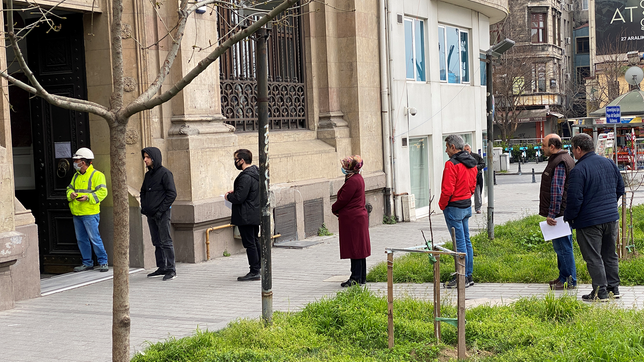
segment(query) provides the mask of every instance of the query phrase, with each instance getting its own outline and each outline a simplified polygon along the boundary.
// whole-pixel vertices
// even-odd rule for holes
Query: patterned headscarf
[[[363,165],[363,161],[360,155],[352,155],[354,156],[349,156],[341,160],[341,164],[343,169],[347,172],[347,179],[354,174],[359,173]]]

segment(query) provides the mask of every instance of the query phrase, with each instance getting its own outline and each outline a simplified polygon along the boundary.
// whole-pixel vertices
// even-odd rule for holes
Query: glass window
[[[589,38],[587,37],[579,37],[581,38],[576,38],[576,53],[579,54],[588,54],[589,52]]]
[[[459,47],[459,32],[457,28],[447,27],[446,30],[447,56],[448,82],[451,83],[461,83],[460,72]]]
[[[556,41],[557,45],[561,46],[561,37],[562,39],[561,32],[561,16],[557,16],[556,21],[557,26],[556,33]]]
[[[426,81],[425,68],[424,41],[424,23],[422,20],[406,18],[404,22],[405,28],[405,44],[406,66],[406,78],[410,80]]]
[[[581,2],[582,6],[582,10],[588,10],[589,8],[589,1],[587,0],[582,0]]]
[[[439,45],[440,79],[449,83],[466,83],[470,82],[469,45],[469,32],[448,26],[439,26]]]
[[[411,192],[415,198],[416,209],[429,206],[429,172],[427,138],[409,139],[410,173]]]
[[[465,83],[469,82],[469,57],[468,53],[469,49],[468,42],[468,33],[462,30],[460,33],[461,42],[460,46],[461,56],[461,66],[462,82]]]
[[[557,27],[558,25],[557,18],[555,13],[553,11],[552,18],[553,38],[553,43],[560,45],[557,43],[558,33]]]
[[[438,27],[439,52],[440,74],[440,81],[447,81],[446,62],[445,38],[445,27]]]
[[[424,43],[424,25],[423,21],[415,19],[414,22],[414,36],[415,43],[416,67],[416,81],[425,81],[425,66]]]
[[[546,73],[545,71],[546,67],[544,63],[539,63],[535,65],[537,78],[537,92],[545,92],[546,90]]]
[[[486,53],[480,53],[480,75],[481,83],[482,87],[487,85],[486,79],[487,73],[487,64],[485,61],[486,57]]]
[[[542,43],[546,42],[546,13],[531,13],[531,43]]]
[[[414,62],[413,55],[414,57],[413,40],[413,22],[409,19],[405,19],[404,23],[405,31],[405,46],[406,68],[406,79],[414,79]]]
[[[584,84],[584,79],[590,76],[590,67],[577,67],[576,70],[576,80],[577,84]]]

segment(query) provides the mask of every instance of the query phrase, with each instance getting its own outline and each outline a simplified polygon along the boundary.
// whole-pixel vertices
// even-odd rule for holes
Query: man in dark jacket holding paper
[[[144,162],[148,170],[145,175],[140,193],[141,201],[141,213],[147,216],[152,242],[155,247],[155,256],[158,269],[147,277],[163,276],[163,281],[174,279],[176,275],[174,250],[170,232],[171,206],[177,196],[172,172],[163,166],[161,151],[155,147],[146,147],[141,151]]]
[[[564,220],[569,221],[576,231],[577,241],[591,277],[593,290],[589,294],[581,296],[583,301],[608,301],[610,296],[617,298],[621,296],[618,289],[620,283],[618,261],[614,246],[618,235],[618,224],[619,216],[617,202],[625,192],[623,179],[617,167],[613,161],[598,155],[594,151],[593,139],[589,135],[581,133],[571,139],[573,156],[578,160],[575,167],[571,171],[567,199],[567,206],[564,213]]]
[[[547,218],[546,223],[554,227],[557,223],[556,218],[563,216],[566,205],[567,190],[569,183],[569,173],[574,167],[574,161],[567,151],[562,150],[562,143],[560,137],[555,134],[548,134],[543,141],[544,155],[548,157],[548,163],[542,174],[540,191],[539,214]],[[557,256],[557,264],[560,275],[549,283],[551,289],[556,290],[570,289],[575,288],[577,282],[572,240],[572,234],[551,240]]]
[[[223,197],[232,203],[232,209],[231,224],[236,225],[239,230],[243,245],[246,249],[250,269],[249,273],[244,276],[238,277],[238,281],[243,281],[260,280],[261,260],[261,249],[258,237],[260,221],[259,176],[259,170],[256,165],[252,165],[252,152],[246,149],[240,149],[234,152],[234,163],[236,168],[242,171],[237,177],[234,182],[234,190],[227,192]]]

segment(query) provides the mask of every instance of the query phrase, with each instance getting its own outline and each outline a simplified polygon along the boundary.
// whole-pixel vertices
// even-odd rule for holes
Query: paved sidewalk
[[[219,330],[238,318],[257,318],[261,316],[261,282],[237,282],[235,277],[246,274],[248,268],[245,253],[198,264],[178,264],[176,280],[162,282],[160,278],[146,279],[146,272],[132,274],[130,280],[131,326],[131,340],[132,352],[144,349],[148,342],[155,343],[171,336],[179,338],[192,335],[196,329]],[[3,348],[1,360],[14,362],[39,361],[111,361],[111,309],[112,281],[103,282],[18,303],[14,309],[0,312],[0,338]],[[312,301],[334,294],[342,289],[339,284],[349,276],[350,264],[348,260],[340,260],[337,236],[325,238],[321,244],[305,249],[273,249],[273,273],[274,311],[296,311]],[[537,213],[539,174],[535,183],[530,182],[531,175],[498,177],[499,184],[495,189],[496,201],[495,224]],[[416,222],[391,225],[380,225],[371,229],[372,255],[367,262],[370,266],[386,259],[384,248],[389,247],[403,248],[423,244],[421,230],[429,231],[428,218]],[[511,301],[521,296],[542,296],[549,290],[545,284],[478,284],[466,291],[468,306],[486,303],[499,303]],[[625,295],[621,305],[641,307],[644,300],[644,287],[620,287]],[[432,286],[427,284],[413,285],[396,285],[396,293],[404,292],[420,297],[432,298]],[[449,239],[442,215],[435,215],[433,219],[435,240],[440,241]],[[472,230],[486,226],[486,212],[472,217],[470,224]],[[383,283],[368,284],[372,290],[386,291]],[[644,202],[644,193],[638,193],[636,203]],[[586,292],[591,288],[583,286],[578,292]],[[445,291],[446,301],[453,291]]]

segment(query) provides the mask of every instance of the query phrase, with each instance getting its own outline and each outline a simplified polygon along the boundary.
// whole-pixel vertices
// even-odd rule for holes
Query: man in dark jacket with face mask
[[[227,192],[223,197],[232,203],[232,211],[231,224],[238,226],[243,245],[246,249],[250,269],[249,273],[244,276],[238,277],[238,281],[260,280],[260,272],[261,266],[260,262],[261,254],[261,250],[258,237],[260,221],[259,176],[259,170],[256,165],[251,165],[252,161],[252,152],[246,149],[240,149],[234,152],[234,163],[236,168],[242,171],[237,177],[234,182],[234,190]]]
[[[155,272],[148,274],[148,278],[163,275],[163,281],[174,279],[176,275],[174,250],[170,232],[171,206],[177,195],[172,172],[166,168],[162,166],[162,158],[161,151],[155,147],[146,147],[141,152],[148,171],[145,175],[140,193],[141,201],[141,213],[147,216],[152,242],[155,247],[156,264],[158,268]]]

